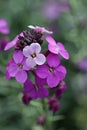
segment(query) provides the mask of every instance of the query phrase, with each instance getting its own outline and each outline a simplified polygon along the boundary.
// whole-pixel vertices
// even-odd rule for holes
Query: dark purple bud
[[[55,92],[55,94],[57,98],[61,98],[67,87],[65,82],[63,80],[58,86]]]
[[[0,40],[0,54],[4,49],[5,47],[8,42],[8,39],[6,38],[4,38]]]
[[[32,99],[31,97],[28,96],[30,95],[24,94],[22,98],[23,103],[26,105],[28,105]]]
[[[57,99],[56,97],[51,97],[53,98],[49,98],[48,101],[49,106],[49,110],[53,111],[53,113],[54,113],[60,109],[60,104]]]

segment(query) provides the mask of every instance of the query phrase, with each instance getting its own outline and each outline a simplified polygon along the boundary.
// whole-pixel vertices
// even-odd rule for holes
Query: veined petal
[[[42,54],[37,54],[37,56],[35,58],[35,62],[37,65],[41,65],[45,63],[46,59],[44,55]]]
[[[23,83],[27,80],[27,74],[24,70],[20,70],[16,73],[15,77],[18,82]]]
[[[31,68],[33,68],[36,64],[34,59],[30,56],[26,59],[26,65]]]
[[[13,58],[15,62],[16,64],[17,62],[17,64],[22,62],[23,58],[23,54],[22,51],[18,50],[17,49],[14,53]]]
[[[69,55],[68,51],[67,51],[62,43],[57,43],[57,45],[59,48],[59,52],[62,57],[68,60],[69,59]]]

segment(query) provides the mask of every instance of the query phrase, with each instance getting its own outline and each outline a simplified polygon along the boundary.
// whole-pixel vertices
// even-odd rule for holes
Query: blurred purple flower
[[[49,44],[48,45],[48,50],[53,53],[56,54],[60,54],[63,58],[68,59],[69,59],[69,54],[67,50],[65,48],[63,44],[59,42],[57,44],[56,42],[51,36],[47,36],[49,37],[46,37],[46,41],[47,40]]]
[[[67,87],[65,82],[63,81],[62,80],[56,89],[55,94],[55,95],[57,98],[61,98]]]
[[[38,76],[43,79],[47,79],[47,82],[48,86],[52,88],[57,86],[58,85],[60,81],[64,79],[66,74],[66,70],[65,67],[60,64],[60,60],[58,56],[58,55],[50,53],[47,57],[47,65],[44,65],[46,64],[37,67],[36,72],[37,76]]]
[[[6,38],[4,38],[0,40],[0,54],[4,49],[5,47],[8,42],[8,39]]]
[[[56,0],[58,1],[54,0],[45,0],[45,2],[43,8],[43,16],[47,18],[49,20],[54,20],[58,18],[61,13],[66,11],[69,10],[69,4],[67,0]]]
[[[46,118],[46,115],[43,114],[39,116],[37,120],[37,124],[44,126]]]
[[[77,65],[79,69],[80,69],[87,72],[87,56],[85,57],[80,61],[79,62]]]
[[[54,113],[60,109],[60,104],[57,99],[56,97],[51,97],[53,98],[49,98],[48,101],[49,106],[49,110],[53,111],[53,113]]]
[[[7,21],[4,19],[0,19],[0,33],[5,34],[9,34],[10,31],[8,25]]]
[[[7,74],[8,72],[10,77],[15,77],[18,82],[23,83],[27,80],[27,72],[26,71],[30,69],[30,68],[26,66],[25,61],[25,57],[24,59],[22,51],[15,51],[13,57],[14,60],[13,60],[8,64],[7,69]]]

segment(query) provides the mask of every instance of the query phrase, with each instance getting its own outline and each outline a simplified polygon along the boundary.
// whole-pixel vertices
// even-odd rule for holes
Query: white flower
[[[44,55],[40,53],[41,49],[41,46],[37,43],[33,43],[29,46],[27,46],[23,49],[23,53],[25,57],[27,57],[26,61],[26,65],[30,67],[31,68],[33,68],[37,63],[37,65],[41,65],[45,63],[46,59]]]

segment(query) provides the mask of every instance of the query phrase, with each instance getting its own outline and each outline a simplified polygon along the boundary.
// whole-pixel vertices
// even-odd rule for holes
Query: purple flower
[[[65,82],[63,81],[61,81],[57,88],[55,92],[56,97],[61,98],[67,87]]]
[[[30,67],[30,68],[34,68],[32,67],[36,66],[36,64],[39,65],[41,65],[45,63],[46,59],[44,55],[40,53],[41,49],[41,46],[37,43],[33,43],[29,46],[25,46],[24,50],[23,48],[23,53],[25,57],[27,57],[26,61],[26,65]]]
[[[43,13],[44,17],[45,17],[49,20],[55,20],[59,17],[61,13],[66,11],[69,10],[69,5],[67,0],[57,0],[59,1],[53,0],[47,0],[44,2],[43,11],[42,9]]]
[[[18,40],[18,36],[21,35],[19,36],[23,36],[23,33],[22,32],[18,35],[11,41],[6,45],[4,51],[5,49],[5,51],[10,49],[11,48],[15,46]]]
[[[46,37],[46,39],[48,42],[49,43],[48,46],[49,51],[55,54],[60,54],[63,58],[68,59],[69,59],[69,54],[62,43],[58,42],[57,44],[56,42],[51,36],[47,36],[49,37]]]
[[[60,65],[60,60],[58,56],[58,55],[50,53],[47,57],[47,65],[44,65],[46,64],[37,67],[36,72],[37,76],[43,79],[45,79],[46,78],[48,86],[52,88],[57,86],[60,82],[62,80],[63,80],[66,74],[66,70],[64,66]]]
[[[25,92],[22,98],[23,103],[26,105],[28,105],[32,99],[29,95]]]
[[[33,99],[42,98],[47,97],[49,92],[48,93],[48,89],[43,87],[43,86],[45,82],[41,79],[37,77],[36,76],[36,80],[34,81],[36,81],[34,85],[32,82],[33,81],[28,80],[24,83],[24,87],[23,94],[27,94],[27,97],[31,97]]]
[[[27,80],[27,72],[26,71],[30,69],[30,68],[26,66],[25,59],[23,56],[22,51],[15,51],[13,56],[13,60],[10,60],[12,61],[8,64],[7,68],[7,72],[8,72],[10,77],[15,77],[18,82],[23,83]]]
[[[79,69],[80,69],[87,72],[87,56],[85,57],[80,61],[79,62],[77,65]]]
[[[33,29],[37,31],[38,32],[50,34],[54,33],[51,31],[49,31],[43,27],[35,26],[35,27],[31,25],[27,26],[31,29]]]
[[[53,98],[49,98],[48,101],[49,106],[49,110],[53,111],[53,113],[54,113],[60,109],[60,105],[58,101],[55,97],[51,97]]]
[[[5,19],[0,19],[0,33],[4,34],[8,34],[10,31],[8,27],[8,23],[7,22]]]
[[[47,115],[43,114],[39,116],[37,120],[37,124],[44,126],[46,120],[46,116]]]
[[[0,40],[0,53],[3,51],[8,41],[8,39],[6,38],[4,38]]]

